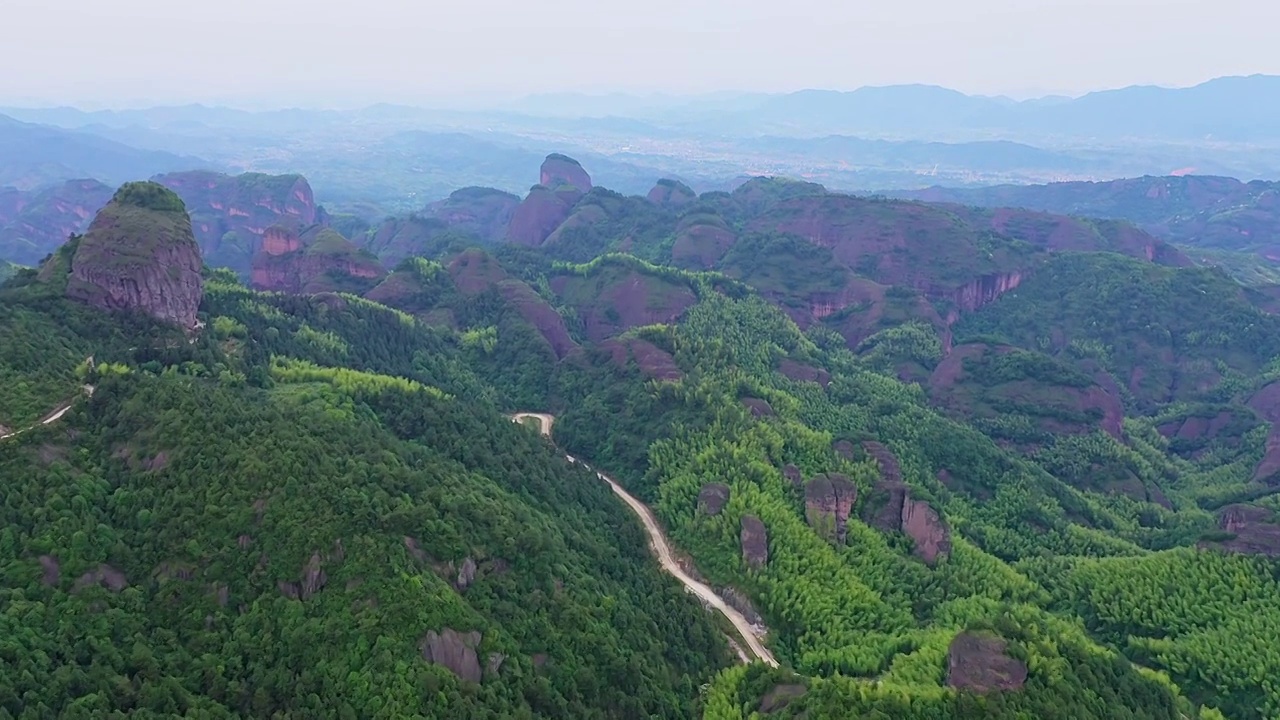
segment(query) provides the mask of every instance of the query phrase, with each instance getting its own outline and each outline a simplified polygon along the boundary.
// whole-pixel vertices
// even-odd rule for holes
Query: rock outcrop
[[[802,486],[804,482],[802,472],[799,467],[793,464],[788,464],[783,467],[782,471],[784,478],[790,482],[793,486],[798,487]]]
[[[461,633],[450,628],[446,628],[441,631],[430,630],[420,641],[419,648],[424,659],[428,662],[445,667],[461,679],[478,683],[482,678],[482,671],[476,651],[482,639],[481,633],[474,631]]]
[[[727,503],[730,497],[730,489],[728,485],[721,483],[708,483],[701,488],[698,498],[698,507],[699,511],[709,516],[717,516]]]
[[[298,233],[287,227],[275,226],[264,231],[261,249],[254,257],[250,274],[251,284],[256,289],[301,294],[343,291],[359,293],[367,292],[387,273],[372,254],[359,248],[333,229],[316,225]]]
[[[764,399],[747,397],[740,400],[743,405],[750,413],[754,418],[758,418],[772,417],[775,413],[771,405]]]
[[[1007,643],[1001,638],[969,632],[961,632],[954,638],[948,650],[947,683],[949,687],[981,693],[1021,688],[1027,679],[1028,669],[1024,662],[1006,655]]]
[[[312,597],[328,584],[328,576],[322,565],[322,559],[319,552],[315,552],[301,570],[298,580],[294,581],[278,580],[277,586],[281,594],[291,599],[306,601]]]
[[[196,326],[196,313],[202,298],[202,258],[181,199],[160,185],[150,182],[125,184],[94,219],[88,232],[76,243],[66,287],[68,297],[105,310],[134,310],[190,330]]]
[[[536,329],[547,342],[557,359],[562,359],[579,346],[572,338],[561,315],[525,282],[510,277],[497,261],[483,250],[471,249],[454,256],[448,263],[446,268],[456,288],[465,295],[476,295],[495,287],[503,299],[511,305],[523,319]]]
[[[804,382],[814,382],[825,388],[829,385],[831,378],[830,373],[824,369],[808,365],[789,359],[784,359],[779,363],[778,371],[784,376],[792,380]]]
[[[884,532],[903,532],[911,538],[915,545],[915,554],[931,566],[940,555],[949,554],[951,549],[950,530],[934,508],[927,501],[912,499],[909,487],[902,480],[901,470],[896,457],[887,447],[877,441],[867,441],[862,444],[865,451],[875,459],[881,468],[881,480],[874,484],[861,510],[863,521]]]
[[[156,176],[155,181],[171,189],[181,197],[191,215],[195,236],[210,266],[231,268],[243,276],[248,275],[267,228],[281,226],[297,230],[317,224],[320,218],[309,183],[300,175],[272,175],[249,173],[233,176],[207,171],[190,171]]]
[[[760,519],[752,515],[743,515],[740,520],[741,531],[740,536],[743,558],[750,569],[758,570],[766,566],[768,562],[768,536],[766,527]]]
[[[584,194],[592,189],[592,182],[590,177],[578,161],[565,155],[557,153],[552,153],[545,158],[540,170],[540,184],[554,190],[563,185],[570,185]]]
[[[542,245],[561,224],[570,216],[573,206],[580,197],[576,190],[568,193],[557,192],[544,185],[535,185],[513,213],[506,232],[506,241],[513,244],[534,247]]]
[[[1234,536],[1216,544],[1227,551],[1236,553],[1280,557],[1280,524],[1272,511],[1258,506],[1237,504],[1224,507],[1219,515],[1219,529]]]
[[[857,488],[847,476],[833,473],[816,475],[805,484],[805,498],[806,518],[813,529],[830,542],[841,545],[845,542],[849,517],[857,498]]]
[[[696,193],[687,185],[677,180],[665,178],[659,180],[647,195],[647,199],[654,204],[665,208],[676,209],[688,204],[697,199]]]
[[[113,188],[95,180],[71,180],[36,191],[0,190],[0,257],[22,265],[34,266],[64,243],[70,235],[84,233],[96,214],[113,196]]]
[[[59,560],[55,557],[50,555],[40,555],[39,560],[42,570],[42,578],[41,582],[47,587],[55,587],[59,585],[61,577]]]
[[[114,592],[119,592],[129,586],[125,575],[117,569],[107,564],[100,564],[97,568],[85,573],[76,580],[72,591],[79,591],[92,586],[100,586]]]
[[[643,374],[650,378],[660,380],[678,380],[683,376],[672,355],[653,344],[640,338],[629,337],[625,338],[612,338],[600,343],[600,347],[610,353],[613,362],[624,367],[633,359]]]

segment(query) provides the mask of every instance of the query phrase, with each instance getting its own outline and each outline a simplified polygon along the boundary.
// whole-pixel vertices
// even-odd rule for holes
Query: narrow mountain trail
[[[614,493],[620,497],[640,519],[649,536],[650,547],[664,570],[682,583],[688,591],[696,595],[707,605],[718,611],[731,622],[754,657],[773,667],[779,667],[778,663],[768,648],[762,643],[745,617],[705,584],[689,576],[679,564],[661,527],[650,509],[620,486],[615,480],[596,470],[596,475],[608,484]],[[541,434],[550,439],[554,416],[542,413],[518,413],[511,417],[517,423],[529,417],[539,420]],[[594,471],[588,464],[566,454],[566,459]]]

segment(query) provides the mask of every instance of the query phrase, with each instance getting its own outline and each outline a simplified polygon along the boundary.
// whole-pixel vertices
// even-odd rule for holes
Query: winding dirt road
[[[682,583],[688,591],[696,595],[707,605],[717,610],[732,623],[755,658],[773,667],[778,667],[778,663],[770,651],[758,638],[752,626],[742,614],[727,603],[709,587],[688,575],[677,561],[656,518],[648,507],[625,490],[613,479],[597,471],[597,476],[608,484],[615,494],[619,496],[640,519],[648,534],[651,548],[663,569]],[[539,421],[541,433],[550,438],[554,417],[544,413],[518,413],[511,418],[518,423],[527,418],[534,418]],[[593,470],[590,466],[566,453],[567,460]]]

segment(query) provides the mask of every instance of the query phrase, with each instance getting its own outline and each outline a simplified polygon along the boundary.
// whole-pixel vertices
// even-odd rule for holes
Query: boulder
[[[730,498],[730,489],[728,485],[721,483],[708,483],[701,488],[698,498],[698,510],[710,516],[715,516],[719,514]]]
[[[798,381],[807,382],[815,382],[825,388],[829,385],[831,378],[830,373],[824,369],[797,362],[790,359],[784,359],[779,364],[778,371],[787,378]]]
[[[1006,654],[1007,644],[1002,638],[962,631],[953,640],[948,651],[947,674],[947,686],[954,688],[979,693],[1021,688],[1027,679],[1028,669],[1022,661],[1010,657]]]
[[[742,398],[741,402],[750,412],[753,418],[758,418],[770,417],[775,414],[773,409],[769,403],[765,400],[757,398]]]
[[[481,634],[475,631],[460,633],[450,628],[446,628],[441,631],[430,630],[421,640],[419,646],[424,659],[428,662],[442,666],[448,669],[461,679],[479,683],[483,677],[476,650],[481,640]]]
[[[783,467],[782,471],[784,476],[793,486],[798,487],[802,486],[804,482],[802,472],[795,464],[788,464]]]
[[[752,515],[743,515],[740,520],[741,530],[740,535],[743,557],[748,567],[754,570],[758,570],[766,566],[768,561],[768,537],[766,528],[760,519]]]
[[[904,483],[897,481],[881,480],[874,484],[861,510],[862,521],[884,532],[900,531],[904,508],[909,491]]]
[[[456,579],[455,586],[458,590],[465,590],[475,581],[477,566],[473,558],[469,556],[464,559],[460,568]]]

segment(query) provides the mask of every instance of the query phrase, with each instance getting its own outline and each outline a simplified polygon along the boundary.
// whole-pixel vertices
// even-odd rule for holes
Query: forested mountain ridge
[[[505,244],[478,211],[396,246],[400,257],[370,290],[300,294],[253,291],[226,270],[206,270],[198,335],[129,314],[106,315],[67,301],[45,276],[25,270],[0,291],[0,330],[20,341],[0,347],[0,382],[21,390],[0,402],[0,422],[23,428],[91,382],[98,389],[56,425],[2,441],[0,462],[23,490],[6,496],[0,563],[15,640],[0,658],[18,665],[4,710],[15,715],[39,702],[55,712],[206,709],[216,715],[462,714],[466,716],[1264,718],[1280,713],[1280,658],[1266,641],[1280,626],[1277,574],[1276,328],[1268,299],[1213,269],[1190,267],[1175,249],[1127,225],[1029,213],[961,213],[915,203],[845,198],[808,184],[766,179],[692,199],[668,182],[646,199],[613,194],[561,169],[512,209],[506,198],[468,193],[491,212],[558,222],[537,243]],[[771,630],[766,640],[783,667],[734,666],[714,624],[647,556],[642,532],[608,488],[502,414],[523,409],[555,413],[557,444],[617,478],[648,504],[706,583]],[[96,607],[113,619],[72,636],[53,633],[61,619]]]

